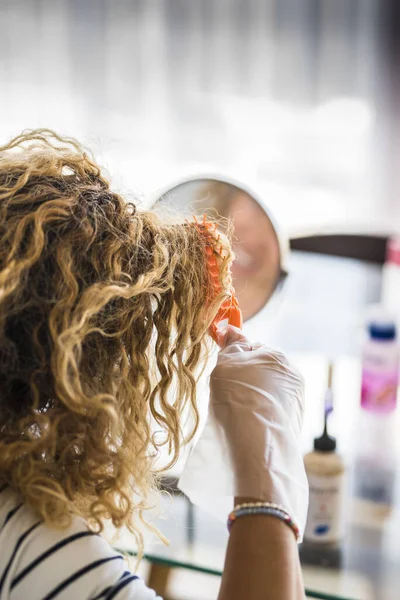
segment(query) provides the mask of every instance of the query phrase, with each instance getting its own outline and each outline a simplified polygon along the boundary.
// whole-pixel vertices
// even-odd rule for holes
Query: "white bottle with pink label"
[[[362,408],[369,411],[384,413],[390,413],[396,409],[399,378],[399,348],[396,336],[396,324],[392,317],[383,315],[370,321],[367,326],[367,338],[364,344],[362,356],[362,371],[361,404]]]

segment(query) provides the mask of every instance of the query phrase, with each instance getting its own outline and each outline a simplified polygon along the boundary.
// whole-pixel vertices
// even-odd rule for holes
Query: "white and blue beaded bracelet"
[[[273,516],[283,521],[291,528],[295,535],[298,542],[300,536],[299,529],[285,508],[277,504],[266,502],[257,502],[255,503],[244,503],[236,506],[229,515],[227,523],[228,532],[230,532],[235,521],[241,517],[253,515],[262,515]]]

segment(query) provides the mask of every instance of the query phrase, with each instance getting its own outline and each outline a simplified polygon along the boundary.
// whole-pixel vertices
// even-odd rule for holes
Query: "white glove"
[[[189,458],[179,482],[179,487],[196,505],[224,520],[233,507],[234,497],[244,497],[283,505],[298,525],[302,537],[304,530],[308,505],[308,485],[299,441],[304,408],[304,385],[301,377],[281,352],[272,350],[261,344],[253,344],[236,328],[228,326],[224,345],[210,379],[210,403],[208,421],[196,445]]]

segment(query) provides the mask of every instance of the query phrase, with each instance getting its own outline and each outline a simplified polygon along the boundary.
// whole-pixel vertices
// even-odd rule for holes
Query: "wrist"
[[[232,508],[241,504],[250,503],[262,502],[263,501],[261,498],[249,497],[242,496],[238,496],[234,498],[234,505]]]
[[[272,517],[286,524],[293,532],[297,542],[301,539],[300,532],[298,526],[290,514],[286,507],[274,503],[268,502],[242,502],[236,505],[229,515],[227,523],[229,533],[237,520],[242,521],[243,518],[248,519],[256,516],[259,517]]]

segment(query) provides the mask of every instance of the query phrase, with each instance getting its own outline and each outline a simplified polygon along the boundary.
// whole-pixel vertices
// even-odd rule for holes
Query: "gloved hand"
[[[220,340],[222,347],[210,379],[210,403],[208,420],[196,446],[190,456],[179,483],[181,490],[198,506],[225,520],[233,505],[233,497],[244,497],[283,505],[295,520],[302,536],[304,531],[308,504],[308,486],[299,442],[304,406],[304,388],[302,378],[290,364],[282,353],[268,348],[262,344],[250,342],[238,329],[229,326]]]

